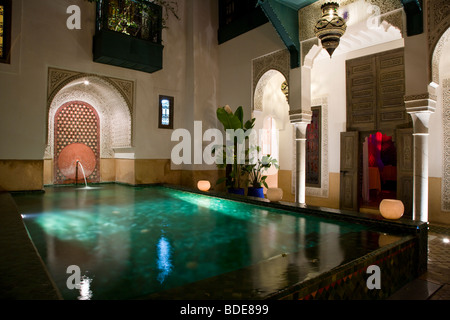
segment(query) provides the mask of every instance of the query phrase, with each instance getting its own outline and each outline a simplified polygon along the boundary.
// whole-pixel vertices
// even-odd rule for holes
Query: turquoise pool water
[[[295,253],[304,259],[306,277],[322,272],[372,251],[380,246],[380,233],[362,225],[301,215],[273,209],[162,187],[130,187],[119,185],[103,185],[97,189],[87,190],[63,187],[47,188],[45,194],[27,194],[15,195],[15,199],[31,238],[65,299],[132,299],[174,288],[236,270],[278,257]],[[81,288],[70,290],[67,286],[68,274],[67,268],[73,265],[79,266],[83,279]]]

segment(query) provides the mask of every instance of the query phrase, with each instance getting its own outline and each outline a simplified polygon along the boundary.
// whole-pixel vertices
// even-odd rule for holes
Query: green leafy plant
[[[226,183],[227,188],[237,189],[241,188],[241,177],[245,172],[245,164],[241,164],[238,158],[238,145],[246,144],[245,142],[248,138],[247,136],[243,137],[235,136],[232,146],[222,145],[222,155],[223,159],[222,164],[217,164],[218,168],[226,168],[227,172],[225,177],[218,179],[217,184]],[[244,133],[254,127],[255,119],[248,120],[244,124],[244,114],[242,106],[238,107],[234,114],[229,106],[217,108],[217,118],[222,124],[225,130],[237,130],[241,129]],[[248,147],[244,151],[246,159],[248,158]],[[232,156],[233,164],[227,163],[227,159],[230,159]]]
[[[166,0],[154,0],[150,1],[146,0],[107,0],[108,10],[107,14],[108,16],[107,26],[103,26],[111,30],[129,35],[136,36],[139,34],[144,34],[144,39],[148,31],[142,29],[147,29],[151,24],[153,28],[167,28],[167,21],[170,16],[174,16],[179,21],[178,10],[178,5],[176,1]],[[163,14],[160,26],[154,24],[159,19],[158,14],[149,4],[152,3],[161,6],[163,10]],[[105,3],[105,0],[85,0],[89,2]]]
[[[260,188],[264,185],[267,189],[268,186],[265,180],[267,179],[267,175],[264,175],[264,172],[268,170],[272,165],[277,169],[279,169],[278,161],[269,155],[265,155],[260,159],[258,159],[256,164],[248,165],[244,167],[244,171],[249,173],[249,185],[255,188]],[[258,154],[261,148],[257,147]]]

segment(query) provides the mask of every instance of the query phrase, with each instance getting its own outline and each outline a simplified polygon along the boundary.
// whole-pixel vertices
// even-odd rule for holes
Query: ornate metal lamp
[[[315,34],[321,41],[322,45],[328,52],[331,58],[336,48],[339,46],[340,39],[344,34],[347,28],[346,23],[344,19],[338,15],[337,11],[339,7],[339,4],[335,2],[329,2],[322,5],[322,17],[318,21],[315,27]]]

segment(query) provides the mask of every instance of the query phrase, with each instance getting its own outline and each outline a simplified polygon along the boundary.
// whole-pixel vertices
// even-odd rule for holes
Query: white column
[[[414,176],[413,199],[413,220],[425,222],[428,222],[428,181],[429,177],[428,172],[428,148],[429,122],[430,116],[435,112],[435,101],[427,98],[427,94],[425,99],[407,100],[406,103],[406,110],[412,117],[414,129],[413,133],[414,139]]]
[[[295,177],[295,200],[297,204],[306,205],[306,133],[307,127],[311,122],[312,118],[311,105],[311,72],[312,60],[311,65],[305,66],[290,70],[289,97],[290,113],[290,121],[295,127],[296,142],[295,147],[296,160]]]
[[[295,169],[296,178],[295,199],[296,203],[304,205],[306,204],[306,133],[307,127],[311,122],[311,113],[291,113],[291,123],[295,126],[296,140],[296,171]]]

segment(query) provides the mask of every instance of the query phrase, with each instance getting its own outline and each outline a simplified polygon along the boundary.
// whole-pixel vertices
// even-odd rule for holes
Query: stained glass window
[[[9,63],[10,57],[10,49],[11,27],[11,0],[0,0],[0,63]]]
[[[173,111],[174,97],[160,96],[159,103],[159,128],[162,128],[173,129]]]
[[[170,102],[168,99],[164,99],[161,101],[162,115],[161,123],[166,126],[170,124]]]

